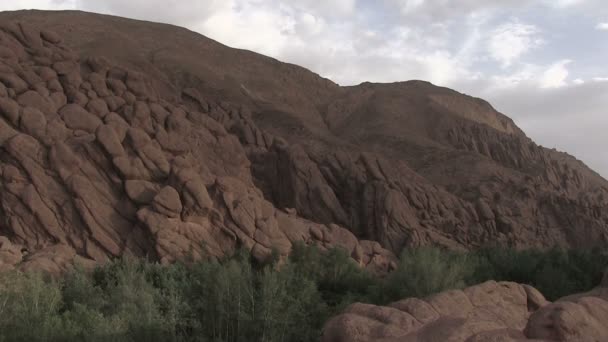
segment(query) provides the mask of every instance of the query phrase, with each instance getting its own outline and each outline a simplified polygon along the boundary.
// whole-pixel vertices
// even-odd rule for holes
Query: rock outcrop
[[[0,143],[0,270],[17,268],[59,273],[77,263],[89,265],[126,254],[166,262],[195,257],[220,257],[241,248],[248,250],[256,259],[263,261],[276,250],[285,257],[295,242],[313,243],[326,248],[336,246],[344,248],[363,265],[377,271],[386,271],[394,262],[394,255],[373,242],[359,240],[345,228],[331,223],[315,223],[274,207],[255,186],[245,149],[238,139],[212,117],[230,115],[220,106],[213,103],[203,111],[194,110],[179,102],[170,102],[164,99],[142,74],[98,58],[81,58],[62,43],[63,36],[18,22],[4,22],[0,28],[0,46],[4,52],[0,59]]]
[[[452,290],[423,299],[409,298],[384,306],[377,306],[357,303],[350,306],[341,314],[328,321],[324,329],[322,342],[365,342],[369,341],[386,342],[415,342],[448,341],[452,342],[529,341],[602,341],[608,340],[608,288],[600,287],[590,292],[566,297],[552,303],[547,302],[541,293],[530,286],[507,282],[498,282],[491,281],[461,290]]]
[[[432,244],[455,249],[468,249],[491,244],[519,247],[591,247],[608,245],[608,182],[571,156],[537,146],[512,121],[481,100],[421,81],[341,87],[302,68],[246,51],[232,49],[192,32],[172,26],[80,12],[0,12],[0,235],[3,239],[0,256],[2,268],[20,267],[44,251],[66,254],[58,263],[80,258],[95,262],[127,254],[168,262],[189,256],[218,256],[243,247],[262,260],[275,249],[285,255],[295,241],[347,248],[364,266],[387,268],[404,247]]]

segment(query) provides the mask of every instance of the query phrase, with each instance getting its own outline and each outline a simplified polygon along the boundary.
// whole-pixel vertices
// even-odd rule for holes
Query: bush
[[[474,271],[472,262],[466,255],[434,248],[425,247],[423,248],[405,250],[400,257],[397,269],[388,275],[381,287],[377,290],[376,301],[385,303],[409,297],[423,297],[449,289],[461,288],[467,285],[466,281]]]
[[[600,250],[578,251],[551,250],[547,251],[518,251],[507,249],[485,249],[465,254],[430,248],[410,249],[403,252],[396,270],[384,278],[371,275],[360,267],[341,249],[323,250],[301,244],[295,246],[291,257],[279,266],[277,259],[267,264],[254,264],[247,253],[239,253],[223,260],[164,266],[155,263],[124,259],[116,260],[91,272],[76,270],[68,274],[60,281],[48,280],[37,274],[8,273],[0,274],[0,341],[200,341],[223,342],[260,341],[318,341],[324,321],[355,301],[381,304],[409,297],[424,297],[441,291],[476,284],[490,279],[515,281],[535,286],[550,299],[588,290],[599,283],[608,263],[608,254]]]
[[[96,341],[137,341],[141,340],[152,341],[169,341],[178,339],[175,329],[178,319],[177,314],[179,301],[175,300],[175,292],[171,293],[169,287],[162,288],[156,285],[149,279],[150,272],[155,266],[142,262],[123,260],[118,260],[105,267],[96,269],[91,276],[80,270],[69,274],[64,280],[62,290],[64,301],[63,315],[64,320],[75,340]]]
[[[567,295],[589,290],[600,283],[603,273],[608,267],[608,254],[601,249],[583,250],[564,250],[555,248],[546,251],[532,250],[517,251],[510,249],[486,249],[478,251],[473,254],[479,264],[474,275],[469,283],[476,283],[492,279],[501,281],[512,281],[532,285],[540,291],[551,301]]]
[[[0,275],[0,341],[19,341],[56,340],[61,337],[62,321],[58,314],[62,303],[61,291],[55,282],[46,282],[40,274],[23,274],[14,272]]]
[[[340,311],[347,305],[356,301],[363,302],[369,302],[372,288],[378,282],[377,278],[360,267],[349,255],[344,249],[338,248],[331,249],[325,252],[321,252],[316,246],[308,246],[301,244],[296,244],[290,257],[290,262],[300,277],[307,278],[315,283],[325,303],[335,311]]]

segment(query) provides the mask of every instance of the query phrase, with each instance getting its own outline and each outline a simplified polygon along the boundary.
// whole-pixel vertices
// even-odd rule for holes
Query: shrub
[[[301,244],[296,244],[290,257],[290,262],[293,266],[295,271],[301,276],[314,282],[316,285],[324,301],[331,309],[330,311],[340,311],[347,305],[356,301],[363,302],[370,302],[371,288],[378,282],[377,278],[357,265],[354,261],[344,249],[338,248],[331,249],[325,252],[321,252],[316,246],[308,246]]]
[[[171,300],[170,293],[165,293],[162,288],[155,287],[153,282],[148,279],[149,271],[155,267],[151,264],[130,260],[117,260],[104,267],[98,268],[90,276],[80,269],[66,276],[62,290],[64,301],[64,323],[76,340],[151,341],[170,341],[176,339],[175,325],[178,319],[175,313],[177,304]]]
[[[537,288],[551,301],[567,295],[589,290],[600,283],[603,273],[608,267],[608,254],[601,249],[583,250],[564,250],[555,248],[544,251],[537,250],[485,249],[472,253],[478,264],[473,276],[469,281],[470,285],[491,279],[502,281],[512,281],[531,285]]]
[[[24,274],[15,272],[0,274],[0,341],[46,341],[59,339],[62,322],[59,313],[62,302],[61,291],[57,283],[50,281],[45,281],[40,274],[32,273]]]
[[[473,271],[471,260],[464,254],[446,251],[436,248],[423,247],[416,249],[407,249],[401,254],[397,269],[391,273],[377,290],[376,300],[380,302],[385,303],[409,297],[423,297],[449,289],[461,288],[467,285],[466,280]]]
[[[517,251],[510,249],[483,249],[469,254],[452,252],[434,248],[407,249],[402,253],[396,270],[384,278],[373,276],[357,265],[342,248],[322,251],[318,248],[300,244],[295,246],[291,257],[279,267],[278,258],[266,264],[254,264],[249,255],[241,252],[222,260],[203,261],[165,266],[150,262],[125,259],[116,260],[91,272],[78,269],[68,274],[60,281],[44,279],[41,275],[15,272],[0,274],[0,341],[199,341],[222,342],[259,341],[267,342],[290,341],[318,341],[324,321],[355,301],[381,304],[409,297],[424,297],[444,290],[471,285],[491,279],[517,281],[535,286],[550,299],[588,290],[599,283],[608,263],[608,254],[602,250],[568,251],[555,249],[546,251]]]

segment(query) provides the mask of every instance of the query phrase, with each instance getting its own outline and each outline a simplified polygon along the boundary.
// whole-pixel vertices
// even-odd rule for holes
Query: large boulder
[[[490,281],[461,290],[450,290],[424,299],[410,298],[383,306],[356,303],[349,306],[343,312],[326,323],[321,341],[326,342],[365,342],[369,341],[392,342],[423,342],[446,341],[456,342],[531,341],[608,341],[608,289],[601,286],[592,291],[563,298],[553,303],[546,301],[542,294],[532,287],[515,283]]]
[[[562,298],[551,304],[543,307],[532,314],[525,330],[525,334],[530,338],[545,340],[568,341],[603,341],[608,340],[608,288],[604,282],[599,287],[589,292],[569,296]]]
[[[370,305],[356,304],[351,305],[340,315],[330,320],[324,327],[322,342],[402,341],[478,341],[482,337],[488,341],[508,340],[512,336],[524,338],[523,332],[533,306],[546,305],[543,297],[531,288],[513,283],[491,281],[462,290],[452,290],[432,296],[423,300],[411,298],[390,304],[386,307]]]

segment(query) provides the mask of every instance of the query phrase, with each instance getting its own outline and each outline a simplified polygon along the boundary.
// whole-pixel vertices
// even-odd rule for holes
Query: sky
[[[264,0],[181,0],[170,3],[164,0],[14,0],[0,2],[0,10],[31,9],[75,9],[168,23],[183,26],[230,46],[252,50],[284,61],[301,65],[341,85],[354,85],[365,81],[388,82],[421,79],[487,100],[498,110],[512,118],[537,144],[571,153],[608,179],[608,19],[608,7],[604,0],[303,0],[296,1]]]

